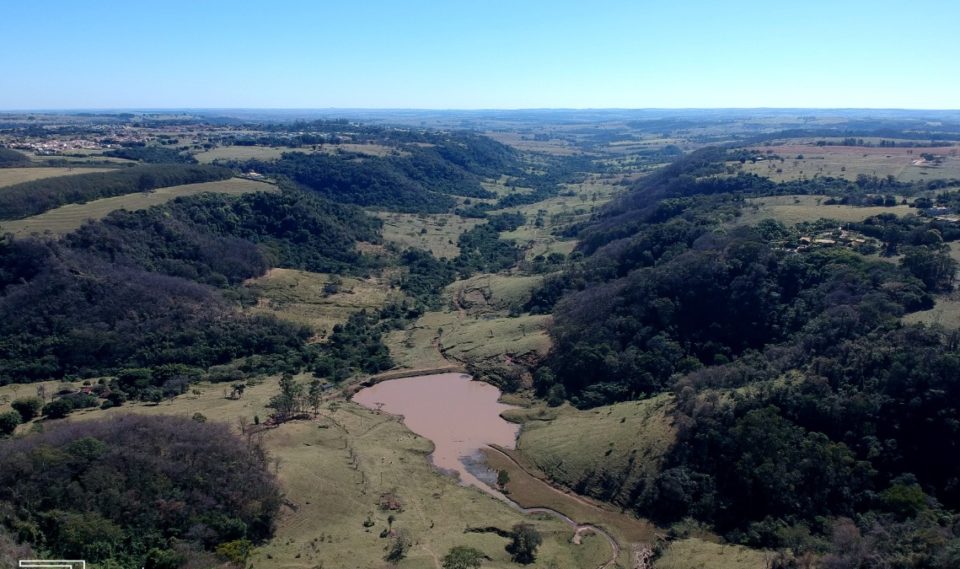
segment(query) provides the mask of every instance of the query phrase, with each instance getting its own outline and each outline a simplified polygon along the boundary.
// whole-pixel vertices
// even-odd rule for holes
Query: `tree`
[[[38,397],[28,397],[14,400],[12,403],[12,408],[19,413],[23,422],[27,422],[39,415],[43,405],[43,401]]]
[[[43,416],[49,419],[58,419],[66,417],[73,410],[73,406],[69,401],[62,399],[57,399],[43,406],[42,412]]]
[[[314,379],[310,384],[307,399],[308,403],[313,411],[314,415],[318,414],[321,401],[323,388],[322,389],[322,384],[318,379]]]
[[[542,536],[531,524],[516,524],[513,528],[511,534],[511,543],[507,545],[506,549],[511,555],[512,561],[523,564],[529,564],[534,562],[536,557],[536,550],[542,542]]]
[[[405,530],[401,529],[391,545],[385,558],[386,561],[393,563],[397,562],[405,558],[408,551],[411,546],[411,541]]]
[[[4,436],[12,434],[20,423],[21,421],[21,417],[19,413],[15,411],[11,411],[0,414],[0,436]]]
[[[455,546],[444,556],[442,565],[443,569],[476,569],[480,567],[482,562],[485,557],[481,551],[467,546]]]
[[[237,399],[242,398],[244,392],[246,388],[246,384],[239,382],[232,385],[232,389],[231,398]]]
[[[280,422],[284,422],[290,419],[302,409],[303,401],[303,386],[297,383],[291,374],[285,372],[279,381],[280,393],[271,398],[267,406],[275,409],[274,417]]]
[[[499,470],[497,476],[497,486],[502,489],[509,483],[510,479],[509,473],[505,470]]]

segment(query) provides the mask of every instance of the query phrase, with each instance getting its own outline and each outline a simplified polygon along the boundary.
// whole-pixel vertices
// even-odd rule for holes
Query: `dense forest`
[[[580,490],[614,499],[665,524],[691,517],[711,525],[732,540],[758,546],[827,551],[833,520],[848,517],[874,548],[888,547],[897,554],[916,548],[910,567],[948,567],[938,555],[946,541],[956,540],[954,512],[960,507],[960,408],[960,349],[956,332],[901,324],[901,315],[933,306],[932,294],[951,289],[956,267],[944,242],[957,232],[916,220],[887,215],[855,226],[880,239],[887,254],[900,254],[899,262],[867,257],[845,247],[801,251],[784,245],[796,239],[792,229],[770,220],[749,228],[735,225],[744,198],[761,191],[751,176],[725,174],[728,155],[720,148],[688,155],[643,181],[580,232],[583,239],[572,263],[532,296],[530,309],[555,312],[554,350],[536,374],[536,389],[554,401],[566,397],[583,408],[670,392],[677,398],[673,419],[679,435],[655,481],[624,489],[622,473],[600,472]],[[874,538],[882,533],[891,543],[879,545]]]
[[[0,192],[0,219],[17,219],[38,214],[68,203],[79,203],[102,198],[152,190],[164,187],[220,180],[232,177],[233,172],[226,167],[174,164],[136,166],[109,171],[63,176],[25,182],[3,188]]]
[[[236,435],[227,425],[201,422],[180,417],[123,415],[112,418],[57,425],[35,435],[0,442],[0,454],[5,458],[0,473],[0,533],[28,543],[34,550],[29,557],[85,560],[106,568],[145,567],[153,569],[218,566],[226,562],[242,563],[252,545],[272,536],[282,497],[263,450],[257,445]]]
[[[26,155],[16,150],[0,147],[0,168],[11,167],[20,167],[29,166],[31,163],[30,158]]]

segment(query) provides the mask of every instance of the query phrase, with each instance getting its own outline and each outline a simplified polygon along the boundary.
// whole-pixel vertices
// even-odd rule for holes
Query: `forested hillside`
[[[960,350],[956,331],[901,324],[903,314],[933,306],[933,294],[951,287],[956,266],[943,239],[958,236],[913,218],[897,228],[896,216],[868,220],[859,226],[877,236],[887,254],[901,254],[900,262],[865,255],[853,247],[809,247],[801,245],[799,231],[769,219],[751,227],[736,224],[747,197],[772,193],[825,193],[823,179],[781,187],[748,175],[729,175],[724,166],[730,155],[720,149],[708,149],[680,160],[646,179],[581,232],[583,259],[546,283],[529,304],[538,311],[554,310],[553,352],[536,376],[538,390],[555,398],[566,396],[582,408],[672,391],[678,400],[672,417],[679,438],[666,457],[663,470],[652,484],[622,489],[618,472],[605,472],[600,497],[630,496],[626,505],[665,524],[691,517],[711,525],[731,539],[757,546],[823,550],[821,540],[841,517],[853,518],[864,535],[888,537],[887,547],[898,555],[910,547],[935,568],[942,541],[953,539],[955,512],[960,506],[960,408]],[[838,191],[865,194],[871,189],[846,183]],[[943,537],[909,545],[931,531]]]
[[[390,155],[383,157],[344,152],[335,154],[293,152],[284,154],[280,161],[250,161],[232,164],[243,169],[287,178],[324,197],[339,202],[406,212],[438,213],[451,209],[457,202],[453,196],[473,198],[495,198],[495,194],[481,187],[480,180],[486,177],[498,178],[502,175],[517,172],[520,158],[510,149],[487,138],[470,134],[450,134],[417,137],[397,147]]]
[[[203,423],[172,416],[148,417],[131,415],[60,425],[33,436],[0,442],[4,463],[0,473],[0,522],[18,539],[30,540],[35,551],[30,557],[80,559],[106,567],[124,567],[144,565],[148,567],[219,566],[227,559],[241,563],[253,545],[271,536],[281,504],[281,493],[274,475],[268,471],[268,459],[262,448],[241,438],[225,424]]]
[[[200,195],[137,212],[117,211],[99,222],[92,222],[58,242],[31,239],[0,241],[0,382],[21,382],[68,375],[88,376],[110,370],[180,364],[203,369],[254,354],[300,353],[309,330],[268,317],[241,315],[224,297],[239,294],[234,285],[276,266],[347,272],[363,271],[368,261],[355,249],[358,240],[377,241],[379,222],[356,210],[293,192],[251,194],[238,197]]]

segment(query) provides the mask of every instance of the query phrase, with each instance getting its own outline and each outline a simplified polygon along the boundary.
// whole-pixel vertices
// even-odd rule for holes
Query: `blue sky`
[[[960,108],[960,1],[954,0],[674,1],[498,1],[247,1],[191,0],[82,1],[48,0],[3,3],[0,27],[4,56],[0,71],[0,109],[101,108],[590,108],[775,107]]]

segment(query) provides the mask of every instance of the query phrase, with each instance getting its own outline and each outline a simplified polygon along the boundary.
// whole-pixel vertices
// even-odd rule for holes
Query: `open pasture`
[[[891,213],[900,216],[916,213],[916,209],[903,205],[889,207],[879,206],[868,206],[864,207],[844,205],[823,205],[828,198],[823,196],[795,195],[797,196],[772,196],[748,199],[742,215],[736,220],[737,224],[754,224],[764,219],[774,219],[788,226],[803,222],[812,222],[821,219],[831,219],[840,222],[859,222],[869,217],[885,213]]]
[[[34,180],[63,176],[107,171],[111,168],[56,167],[29,167],[25,168],[0,168],[0,188]]]
[[[883,178],[890,176],[901,182],[920,182],[946,178],[960,178],[960,147],[951,146],[928,148],[870,147],[844,146],[820,146],[810,143],[755,147],[751,149],[763,153],[772,151],[783,160],[775,158],[744,164],[743,171],[767,177],[777,182],[811,178],[817,175],[855,180],[859,174]],[[920,157],[925,153],[943,157],[943,162],[938,165]]]
[[[459,254],[458,239],[460,235],[484,221],[479,219],[463,218],[453,214],[407,214],[387,212],[373,212],[384,222],[383,231],[384,240],[396,244],[402,248],[417,248],[430,251],[435,257],[452,259]]]
[[[261,191],[276,192],[276,187],[267,183],[238,178],[232,179],[160,188],[151,191],[105,198],[81,204],[68,204],[41,214],[22,219],[3,222],[0,230],[20,236],[36,233],[65,234],[77,229],[88,220],[98,220],[119,209],[136,210],[162,204],[175,198],[208,192],[236,195]]]
[[[289,269],[273,268],[264,276],[246,281],[245,286],[262,294],[259,304],[250,310],[257,313],[271,314],[284,319],[309,326],[318,334],[318,339],[330,333],[336,324],[345,322],[352,313],[365,309],[376,310],[383,306],[390,294],[389,287],[376,279],[363,279]]]

